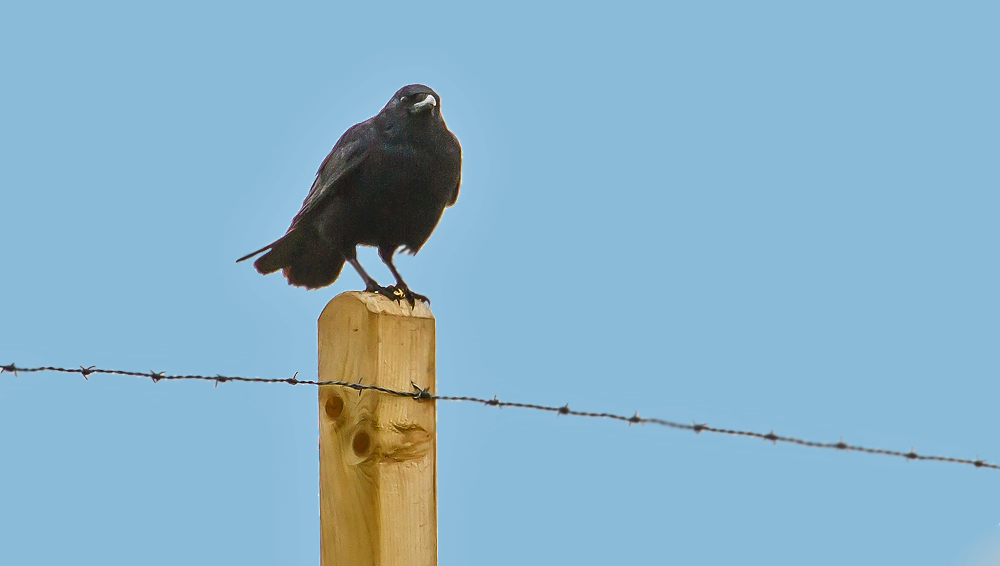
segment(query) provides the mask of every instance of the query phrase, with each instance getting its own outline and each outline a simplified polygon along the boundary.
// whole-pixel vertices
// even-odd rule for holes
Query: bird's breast
[[[372,245],[404,245],[416,250],[427,240],[440,218],[443,210],[451,200],[457,187],[460,173],[460,154],[456,157],[448,148],[422,144],[389,144],[366,162],[365,170],[360,173],[356,194],[358,206],[355,211],[368,217],[369,221],[358,224],[372,228],[369,233],[359,234],[361,242]]]

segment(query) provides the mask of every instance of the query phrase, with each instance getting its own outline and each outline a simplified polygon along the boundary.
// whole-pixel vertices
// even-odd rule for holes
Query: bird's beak
[[[422,101],[415,104],[411,107],[411,113],[417,113],[437,106],[437,102],[436,97],[432,94],[427,94],[425,98]]]

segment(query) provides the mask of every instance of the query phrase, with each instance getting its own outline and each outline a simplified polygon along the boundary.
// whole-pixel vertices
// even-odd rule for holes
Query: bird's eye
[[[404,95],[399,98],[399,102],[405,102],[405,101],[408,97]]]

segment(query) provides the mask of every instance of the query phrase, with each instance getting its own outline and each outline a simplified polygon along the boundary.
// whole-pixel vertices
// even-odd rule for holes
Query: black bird
[[[392,256],[400,247],[412,254],[417,253],[433,231],[445,208],[454,204],[458,196],[461,177],[461,149],[458,139],[447,127],[442,117],[440,96],[428,86],[416,84],[400,88],[377,115],[353,126],[344,133],[322,163],[301,208],[283,237],[260,249],[237,260],[239,262],[267,251],[253,263],[259,273],[268,274],[281,269],[289,284],[311,289],[329,285],[337,279],[346,259],[365,281],[366,291],[379,293],[396,300],[405,299],[413,305],[415,298],[429,303],[427,297],[411,292],[392,263]],[[358,244],[377,247],[380,257],[394,275],[396,286],[382,287],[366,273],[355,257]]]

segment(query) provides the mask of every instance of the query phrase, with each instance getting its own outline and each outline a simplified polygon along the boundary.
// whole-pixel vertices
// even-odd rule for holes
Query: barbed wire
[[[469,402],[478,403],[486,406],[522,408],[550,412],[561,415],[607,419],[633,424],[651,424],[698,433],[705,432],[727,435],[757,438],[776,444],[782,442],[801,446],[889,456],[920,461],[937,461],[1000,470],[1000,465],[990,463],[980,458],[971,459],[915,453],[913,446],[908,452],[849,444],[841,439],[837,442],[820,442],[776,434],[773,430],[767,433],[745,430],[721,428],[695,422],[688,424],[655,417],[641,417],[637,412],[631,416],[616,413],[583,411],[572,409],[568,405],[556,406],[528,403],[501,401],[495,395],[492,399],[469,396],[438,395],[411,382],[413,391],[402,391],[359,382],[307,380],[297,378],[298,372],[288,378],[268,378],[216,375],[169,375],[164,372],[142,372],[102,369],[94,366],[73,368],[65,368],[48,366],[24,368],[12,364],[0,365],[0,373],[9,372],[16,376],[20,373],[44,372],[79,373],[86,379],[92,374],[103,374],[149,378],[155,383],[161,380],[198,380],[215,382],[215,386],[226,382],[281,383],[292,385],[334,386],[348,388],[359,392],[372,391],[394,396],[411,398],[418,401],[425,400]]]

